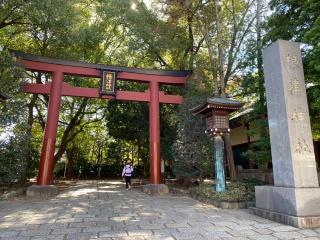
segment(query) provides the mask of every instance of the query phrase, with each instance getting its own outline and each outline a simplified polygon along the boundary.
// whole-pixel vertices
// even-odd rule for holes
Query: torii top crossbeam
[[[184,101],[181,96],[173,95],[168,95],[158,89],[160,84],[171,85],[178,85],[182,86],[186,84],[186,79],[191,75],[192,71],[182,71],[143,69],[113,66],[108,66],[100,64],[91,64],[83,62],[61,60],[37,56],[18,51],[12,51],[18,62],[27,70],[34,72],[44,72],[52,74],[52,81],[45,84],[39,84],[31,83],[22,85],[22,91],[27,93],[42,94],[49,94],[49,104],[40,162],[39,172],[37,180],[37,185],[50,185],[52,182],[54,163],[54,156],[56,137],[60,106],[61,96],[70,96],[96,98],[110,99],[149,102],[149,125],[150,147],[150,184],[159,184],[161,172],[160,149],[160,126],[159,103],[180,104]],[[97,88],[74,87],[63,81],[65,75],[71,75],[100,78],[103,71],[107,71],[112,72],[117,80],[132,81],[149,84],[149,90],[144,92],[124,91],[115,91],[113,95],[101,95],[101,89]]]
[[[191,71],[163,70],[145,69],[114,66],[109,66],[101,64],[92,64],[83,62],[71,61],[50,58],[37,56],[18,51],[12,51],[18,60],[27,70],[39,72],[54,72],[59,71],[66,75],[71,75],[101,78],[101,70],[116,72],[116,76],[117,80],[134,81],[144,83],[155,83],[169,85],[186,85],[186,78],[191,75]],[[71,96],[95,98],[103,98],[121,100],[139,101],[150,102],[150,95],[149,91],[144,92],[118,91],[115,96],[109,95],[100,96],[98,88],[74,87],[66,83],[63,83],[61,95],[64,96]],[[49,94],[50,92],[51,83],[45,84],[26,84],[22,86],[22,91],[30,93]],[[182,97],[173,95],[168,95],[161,91],[159,91],[159,102],[161,103],[182,104]]]

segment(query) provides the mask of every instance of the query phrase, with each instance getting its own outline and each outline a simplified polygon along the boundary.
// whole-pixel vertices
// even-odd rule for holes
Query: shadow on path
[[[270,221],[250,214],[248,210],[224,210],[213,207],[184,196],[149,196],[136,189],[126,191],[124,183],[120,181],[78,181],[64,189],[58,196],[47,200],[23,199],[12,201],[0,201],[0,239],[20,240],[49,239],[105,239],[160,239],[169,240],[192,239],[297,239],[320,239],[320,229],[308,230],[302,230]]]

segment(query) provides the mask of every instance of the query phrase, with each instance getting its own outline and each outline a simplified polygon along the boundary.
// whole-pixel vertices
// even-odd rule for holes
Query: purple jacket
[[[126,164],[123,169],[122,173],[122,177],[127,176],[131,176],[132,172],[133,172],[133,168],[131,164]]]

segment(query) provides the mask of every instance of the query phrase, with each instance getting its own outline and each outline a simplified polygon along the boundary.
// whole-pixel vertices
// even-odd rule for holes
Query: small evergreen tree
[[[199,177],[201,181],[206,176],[213,176],[213,166],[214,166],[212,158],[213,150],[212,148],[213,144],[210,138],[208,138],[204,132],[206,126],[203,120],[198,117],[193,116],[190,112],[190,109],[203,102],[204,98],[197,96],[187,97],[186,96],[184,104],[180,106],[179,113],[178,132],[177,139],[173,146],[174,154],[173,173],[178,177],[188,178]]]

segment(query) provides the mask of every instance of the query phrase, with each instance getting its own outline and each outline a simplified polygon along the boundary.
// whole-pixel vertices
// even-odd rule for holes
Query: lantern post
[[[226,190],[225,176],[223,160],[224,160],[224,145],[223,136],[230,133],[229,120],[229,115],[230,113],[239,109],[243,106],[243,102],[236,101],[229,98],[219,97],[215,96],[208,99],[202,104],[190,110],[195,115],[201,114],[205,116],[206,122],[206,128],[205,132],[208,136],[213,138],[214,142],[214,150],[215,172],[215,182],[216,180],[215,189],[216,192],[222,192]],[[229,165],[232,164],[230,160]]]

